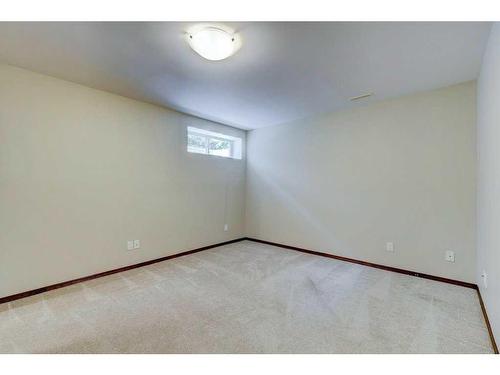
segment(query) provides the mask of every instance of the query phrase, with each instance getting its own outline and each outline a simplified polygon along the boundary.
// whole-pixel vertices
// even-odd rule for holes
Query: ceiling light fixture
[[[216,61],[226,59],[237,51],[240,46],[240,42],[238,36],[221,28],[213,26],[207,26],[188,33],[188,42],[191,48],[201,56],[209,60]]]

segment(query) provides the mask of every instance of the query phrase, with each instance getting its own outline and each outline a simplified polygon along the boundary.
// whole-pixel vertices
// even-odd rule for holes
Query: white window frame
[[[242,138],[228,135],[189,126],[187,128],[187,138],[192,135],[205,138],[206,142],[205,152],[190,151],[188,143],[187,144],[187,151],[190,153],[194,153],[213,157],[217,157],[237,159],[242,159]],[[222,141],[228,141],[230,144],[230,155],[228,156],[217,155],[210,153],[209,144],[211,139]]]

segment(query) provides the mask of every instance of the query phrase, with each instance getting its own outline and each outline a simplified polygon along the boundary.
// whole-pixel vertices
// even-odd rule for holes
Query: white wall
[[[250,131],[247,136],[247,183],[246,228],[248,236],[426,273],[471,282],[475,282],[475,84],[470,82],[447,88],[408,96],[288,124]],[[445,262],[445,250],[455,250],[456,263]],[[385,251],[385,243],[394,241],[396,251],[392,253]]]
[[[477,248],[478,255],[477,280],[489,317],[495,337],[500,339],[500,24],[496,23],[493,27],[483,60],[483,64],[478,82],[478,134],[477,138],[478,158],[478,184],[477,217],[478,221]],[[487,274],[487,288],[483,286],[482,274],[485,270]]]
[[[475,283],[475,86],[472,82],[278,126],[249,132],[245,202],[245,160],[214,158],[187,153],[185,149],[186,126],[190,125],[245,137],[245,132],[155,106],[9,66],[0,64],[0,297],[70,279],[246,235]],[[141,239],[142,247],[138,252],[125,251],[127,239]],[[456,251],[456,263],[444,262],[444,250]],[[395,241],[396,251],[392,254],[385,251],[386,241]],[[482,264],[493,267],[489,258],[483,258]],[[224,222],[229,222],[229,232],[222,231]],[[487,134],[484,142],[493,142],[494,137]],[[492,271],[490,283],[496,282]]]
[[[67,280],[243,236],[245,161],[195,155],[186,153],[186,125],[192,125],[245,137],[245,132],[188,116],[162,108],[13,67],[0,64],[0,297]],[[140,239],[143,247],[134,253],[126,250],[127,239]],[[229,232],[223,232],[224,222],[229,222]]]

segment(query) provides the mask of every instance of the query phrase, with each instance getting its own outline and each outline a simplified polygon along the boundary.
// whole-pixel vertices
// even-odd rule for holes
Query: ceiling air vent
[[[366,93],[358,96],[355,96],[348,99],[351,101],[355,101],[367,98],[373,95],[373,93]]]

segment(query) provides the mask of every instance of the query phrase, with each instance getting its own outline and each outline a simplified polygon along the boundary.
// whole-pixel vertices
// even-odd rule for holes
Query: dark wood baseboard
[[[489,320],[486,309],[484,304],[477,284],[470,283],[421,273],[413,271],[377,264],[350,258],[312,250],[297,247],[269,241],[246,237],[246,240],[265,244],[305,253],[353,263],[375,268],[384,270],[408,275],[456,285],[473,289],[477,291],[483,315],[489,334],[493,350],[495,354],[499,354],[498,349]]]
[[[191,254],[221,246],[245,240],[245,237],[223,242],[194,249],[171,255],[147,261],[135,264],[114,269],[91,275],[59,283],[12,295],[0,298],[0,304],[9,302],[23,298],[46,292],[52,290],[94,279],[125,271],[141,267],[160,262],[179,257]]]
[[[465,282],[421,273],[397,268],[363,261],[336,255],[310,250],[288,245],[253,238],[245,237],[202,247],[179,253],[147,261],[79,278],[12,295],[0,298],[0,304],[6,303],[67,286],[125,271],[141,267],[179,257],[199,252],[221,246],[247,240],[310,254],[358,264],[375,268],[428,279],[452,284],[474,289],[477,291],[481,307],[485,321],[490,337],[493,349],[496,354],[499,353],[486,310],[478,286],[475,284]]]
[[[494,336],[492,329],[483,300],[480,292],[479,287],[476,287],[477,292],[481,307],[486,326],[487,326],[488,331],[493,349],[495,354],[499,354],[499,352]]]
[[[297,247],[273,242],[269,241],[246,237],[246,239],[252,241],[288,249],[319,256],[325,257],[357,264],[384,270],[413,276],[447,283],[461,286],[474,289],[477,289],[477,285],[472,283],[431,275],[409,270],[392,267],[350,258],[316,251]]]

